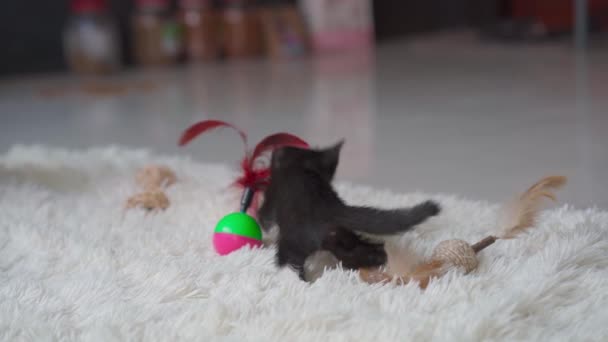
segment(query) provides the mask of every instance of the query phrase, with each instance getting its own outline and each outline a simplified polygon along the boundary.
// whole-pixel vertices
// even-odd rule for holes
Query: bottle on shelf
[[[212,0],[179,0],[179,20],[184,31],[184,51],[186,59],[193,62],[215,60],[219,58],[220,54],[220,17],[216,8]]]
[[[264,43],[261,24],[260,15],[257,4],[251,0],[223,0],[222,5],[222,32],[223,52],[227,58],[255,57],[263,54],[264,50]]]
[[[63,34],[64,51],[67,65],[73,72],[88,74],[103,74],[113,72],[120,68],[121,62],[121,53],[117,23],[108,11],[108,6],[106,0],[71,0],[70,5],[70,15]]]
[[[303,56],[307,52],[308,48],[307,33],[305,25],[297,4],[297,0],[265,0],[260,11],[267,53],[270,57],[278,59],[286,59]]]
[[[132,19],[134,58],[137,64],[145,66],[157,66],[170,65],[178,62],[182,55],[182,39],[181,28],[170,11],[170,5],[169,0],[136,0],[136,9]]]
[[[325,53],[353,51],[369,51],[373,47],[374,41],[374,29],[372,7],[372,0],[299,0],[305,15],[306,21],[309,28],[313,49],[318,53]]]

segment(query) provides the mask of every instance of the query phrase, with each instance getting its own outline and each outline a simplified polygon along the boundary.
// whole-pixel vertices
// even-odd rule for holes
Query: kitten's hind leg
[[[387,255],[382,244],[371,244],[363,242],[352,249],[341,251],[340,256],[336,256],[342,261],[342,266],[347,269],[354,269],[374,267],[378,267],[384,265],[387,261]]]
[[[297,272],[300,279],[306,281],[304,264],[308,256],[315,252],[314,248],[303,248],[303,246],[291,243],[288,241],[283,240],[279,240],[277,253],[276,256],[276,260],[279,267],[289,266]]]
[[[363,267],[375,267],[384,265],[387,260],[387,256],[383,243],[375,243],[367,241],[354,233],[342,228],[338,228],[330,232],[324,241],[322,247],[335,255],[337,259],[341,261],[343,267],[347,269],[357,269]]]

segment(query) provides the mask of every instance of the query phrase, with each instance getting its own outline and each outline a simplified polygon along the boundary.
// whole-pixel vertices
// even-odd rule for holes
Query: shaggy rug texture
[[[129,341],[421,341],[608,341],[608,213],[596,210],[575,210],[563,204],[543,212],[536,227],[516,240],[499,241],[480,254],[480,267],[468,276],[453,272],[434,282],[424,292],[416,286],[368,285],[359,280],[357,273],[339,269],[329,270],[313,284],[301,282],[293,271],[274,267],[272,246],[261,249],[243,249],[224,257],[215,254],[210,239],[216,220],[237,207],[240,193],[229,188],[236,172],[227,166],[203,164],[185,158],[156,156],[147,152],[108,148],[79,151],[17,146],[0,157],[0,341]],[[392,238],[390,244],[425,257],[439,241],[456,237],[473,242],[493,232],[500,205],[471,201],[451,195],[414,193],[398,194],[338,182],[339,192],[351,203],[388,207],[405,206],[433,197],[444,207],[442,214],[403,236]],[[165,211],[154,213],[124,209],[126,199],[139,191],[133,177],[138,169],[148,163],[169,165],[176,173],[179,181],[166,191],[172,205]],[[504,198],[518,193],[537,180],[532,175],[529,184],[523,184]]]

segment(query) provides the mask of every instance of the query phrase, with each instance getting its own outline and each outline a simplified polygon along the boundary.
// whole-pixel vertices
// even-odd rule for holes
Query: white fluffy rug
[[[363,284],[354,273],[332,269],[312,285],[300,281],[292,271],[275,269],[272,249],[241,250],[223,258],[214,254],[210,235],[217,220],[237,206],[239,194],[227,188],[235,173],[227,167],[202,164],[186,159],[158,157],[144,152],[110,148],[76,152],[32,147],[17,147],[0,157],[0,340],[157,341],[195,340],[200,341],[597,341],[608,341],[608,213],[593,210],[577,211],[565,205],[543,212],[538,228],[512,241],[500,241],[481,253],[479,270],[466,276],[453,273],[431,284],[424,293],[414,285],[402,287]],[[444,207],[443,214],[394,241],[424,256],[440,241],[451,237],[474,241],[492,232],[499,206],[446,195],[396,194],[340,183],[339,190],[348,201],[388,207],[411,204],[432,196]],[[123,212],[124,200],[137,191],[134,179],[136,168],[149,163],[165,163],[175,170],[180,181],[167,190],[172,205],[165,212],[147,215],[138,210]],[[529,183],[514,189],[515,195],[537,180],[532,175]]]

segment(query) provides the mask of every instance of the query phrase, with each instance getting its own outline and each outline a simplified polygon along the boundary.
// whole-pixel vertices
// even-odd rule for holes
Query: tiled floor
[[[217,118],[234,122],[248,132],[254,141],[266,134],[284,130],[298,134],[317,145],[326,145],[343,137],[347,140],[339,172],[339,178],[396,190],[454,193],[480,200],[499,201],[511,196],[545,174],[561,173],[571,177],[571,183],[563,193],[564,200],[578,207],[608,206],[608,49],[595,47],[585,56],[576,55],[567,42],[534,46],[483,44],[466,34],[451,34],[390,44],[381,47],[374,58],[362,55],[274,64],[258,61],[190,67],[173,70],[126,73],[111,81],[148,80],[158,87],[115,96],[105,96],[59,91],[67,86],[78,84],[75,79],[61,75],[42,76],[0,81],[0,152],[17,143],[35,143],[76,148],[112,144],[149,148],[159,152],[192,155],[200,160],[235,162],[242,153],[236,135],[226,132],[204,137],[182,150],[175,146],[179,133],[191,123],[204,118]]]

